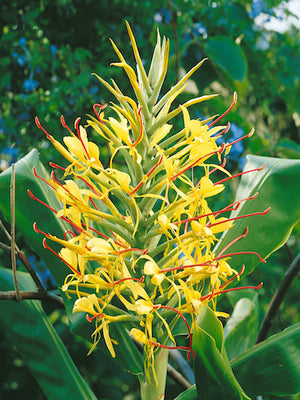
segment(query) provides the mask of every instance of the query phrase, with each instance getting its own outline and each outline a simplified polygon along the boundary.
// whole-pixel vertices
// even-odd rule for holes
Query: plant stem
[[[267,311],[263,321],[257,338],[255,343],[258,343],[266,339],[271,328],[276,315],[280,307],[281,303],[282,303],[287,292],[293,281],[297,275],[300,268],[300,252],[293,261],[288,269],[285,274],[281,282],[270,303]]]
[[[145,374],[139,377],[141,393],[141,400],[164,400],[166,381],[168,362],[168,355],[169,351],[166,349],[158,349],[154,355],[154,370],[155,368],[156,380],[153,374],[152,368],[150,368],[149,373],[149,377]]]

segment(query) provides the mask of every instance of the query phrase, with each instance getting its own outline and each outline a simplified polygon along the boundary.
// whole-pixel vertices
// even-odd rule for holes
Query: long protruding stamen
[[[80,132],[79,124],[81,119],[79,116],[75,121],[74,125],[76,129],[77,135],[82,145],[88,159],[90,159],[90,157],[87,149],[82,139]]]
[[[253,251],[242,251],[240,252],[236,252],[225,254],[224,254],[220,256],[215,257],[213,261],[216,261],[224,258],[228,258],[236,255],[249,254],[255,255],[259,258],[260,262],[265,263],[266,263],[266,259],[265,261],[257,252]]]
[[[206,214],[198,215],[198,216],[186,219],[174,222],[175,225],[182,224],[182,223],[186,223],[203,218],[213,215],[218,215],[224,212],[229,212],[235,210],[239,207],[239,204],[238,204],[231,208],[225,208],[221,210],[212,212]]]
[[[228,221],[233,221],[244,218],[252,216],[261,215],[266,215],[271,209],[271,207],[268,207],[265,211],[261,212],[259,212],[251,213],[240,216],[229,218],[225,220],[217,222],[212,224],[209,223],[205,226],[209,228],[210,228],[214,226],[221,225],[219,224],[230,222]]]
[[[240,271],[236,275],[231,278],[226,282],[219,287],[219,289],[223,289],[221,288],[225,287],[231,282],[238,277],[242,275],[245,269],[245,266],[243,265]]]
[[[158,163],[154,165],[154,167],[145,175],[149,178],[150,176],[154,171],[161,163],[163,159],[163,156],[160,156]],[[133,189],[134,190],[130,192],[129,195],[132,195],[136,193],[139,189],[146,181],[147,180],[143,180]]]
[[[225,157],[221,165],[219,166],[221,167],[217,167],[209,171],[208,175],[210,175],[214,173],[215,172],[220,170],[220,168],[224,168],[226,164],[226,159]],[[194,187],[198,187],[200,185],[201,181],[201,179],[200,179],[196,186]]]
[[[49,165],[53,168],[59,169],[64,171],[67,170],[63,167],[59,166],[59,165],[52,162],[50,162]]]
[[[88,322],[92,322],[94,319],[99,318],[104,318],[104,314],[102,313],[98,313],[96,314],[92,317],[89,317],[88,313],[86,316],[86,318]]]
[[[140,283],[143,283],[144,281],[144,276],[140,277],[142,278],[137,278],[133,277],[123,278],[114,282],[113,281],[113,285],[116,285],[121,283],[125,281],[131,280],[136,281]]]
[[[97,110],[96,108],[98,107],[100,110],[104,110],[106,108],[107,104],[102,105],[97,103],[93,105],[93,110],[97,118],[100,122],[100,123],[105,124],[103,120],[100,118],[100,114]]]
[[[192,349],[188,347],[184,346],[171,346],[163,345],[157,342],[154,342],[150,341],[149,344],[153,346],[154,346],[171,350],[177,349],[181,350],[185,350],[188,351],[188,360],[190,360],[190,355],[192,352],[193,358],[194,360],[196,356],[196,355],[195,351]]]
[[[53,143],[55,142],[54,138],[45,130],[41,124],[37,116],[35,118],[35,122],[38,128],[42,130],[50,141]]]
[[[200,162],[201,160],[206,158],[215,154],[221,154],[224,150],[226,147],[227,146],[223,143],[221,148],[212,152],[205,154],[207,155],[202,156],[191,164],[178,173],[171,177],[170,180],[173,181],[179,176],[183,174],[190,169]]]
[[[173,267],[165,269],[161,269],[158,273],[164,273],[176,271],[183,269],[191,268],[201,266],[215,266],[212,264],[210,264],[216,260],[217,259],[214,259],[203,263],[201,263],[188,265],[184,265],[176,267]]]
[[[239,240],[247,236],[247,235],[249,231],[248,227],[247,227],[244,232],[244,233],[239,236],[233,240],[226,246],[225,245],[224,249],[217,255],[220,256],[229,248],[235,243]]]
[[[247,134],[239,138],[232,142],[228,143],[223,147],[227,148],[230,147],[246,138],[251,138],[249,137],[253,136],[253,135],[255,131],[253,127],[250,132]]]
[[[230,110],[234,107],[237,102],[237,92],[234,92],[233,99],[233,101],[230,106],[225,112],[209,125],[209,129],[210,128],[223,118],[226,114],[228,114]]]
[[[266,166],[266,162],[262,167],[249,170],[245,171],[243,171],[234,175],[230,176],[219,181],[214,183],[214,185],[222,184],[223,183],[234,178],[244,175],[248,173],[254,172],[257,171],[262,171]]]
[[[189,348],[191,353],[192,351],[192,337],[189,325],[184,315],[177,309],[169,306],[161,305],[157,305],[153,307],[155,308],[153,309],[168,309],[173,311],[179,315],[181,317],[185,324],[187,328],[188,332],[190,346]],[[188,360],[190,356],[188,354]]]
[[[216,296],[224,293],[238,290],[249,289],[253,289],[258,290],[263,286],[263,282],[262,281],[259,285],[255,286],[248,286],[238,287],[226,289],[203,296],[199,299],[202,300],[200,301],[207,300],[207,298]]]
[[[81,276],[81,273],[78,271],[70,264],[65,260],[49,246],[48,246],[46,242],[46,238],[43,239],[43,244],[44,248],[45,248],[50,251],[55,255],[69,267],[77,276]]]
[[[215,139],[225,134],[230,130],[230,126],[231,126],[230,122],[228,122],[226,128],[217,134],[218,135],[213,136],[211,136]]]
[[[35,178],[36,177],[40,179],[50,187],[54,190],[56,190],[56,188],[52,185],[45,179],[39,175],[37,173],[35,167],[32,168]]]
[[[71,135],[74,136],[74,134],[67,124],[66,124],[63,114],[61,117],[61,123],[64,128],[68,130]]]

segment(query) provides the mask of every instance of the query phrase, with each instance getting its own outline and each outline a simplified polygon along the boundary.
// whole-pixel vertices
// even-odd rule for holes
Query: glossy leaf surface
[[[300,322],[271,337],[243,353],[233,360],[231,364],[236,377],[250,396],[267,395],[274,395],[279,396],[296,394],[300,392]]]
[[[300,160],[279,159],[249,155],[244,170],[249,170],[261,167],[266,163],[266,167],[261,171],[249,173],[242,176],[236,196],[236,200],[245,199],[258,193],[258,195],[254,200],[242,202],[240,207],[231,213],[231,217],[237,217],[257,212],[261,212],[271,207],[270,212],[263,216],[258,215],[240,219],[234,222],[234,227],[224,233],[215,249],[216,255],[237,237],[243,233],[248,226],[249,232],[247,236],[232,245],[226,253],[246,251],[255,251],[259,253],[261,257],[266,258],[285,243],[291,232],[294,226],[300,220],[300,185],[295,183],[299,181],[300,173]],[[259,258],[255,255],[251,254],[241,254],[231,258],[230,265],[239,270],[244,263],[246,268],[243,276],[250,273],[260,262]]]
[[[204,47],[204,50],[206,54],[212,62],[217,68],[220,73],[221,78],[225,78],[226,83],[232,88],[234,88],[240,92],[244,92],[247,81],[248,66],[246,57],[241,46],[237,44],[230,38],[217,36],[207,41]],[[231,61],[234,60],[234,63]]]
[[[249,399],[237,381],[233,373],[229,362],[222,342],[223,336],[223,330],[221,322],[217,318],[212,310],[206,306],[202,306],[199,310],[199,316],[194,326],[193,343],[193,348],[197,354],[194,363],[194,367],[198,399],[209,400],[214,398],[223,399]]]
[[[2,300],[0,311],[1,321],[6,330],[21,356],[49,400],[60,400],[63,398],[72,398],[72,400],[97,400],[89,387],[81,376],[62,342],[42,308],[40,302],[36,300],[25,300],[18,302],[11,300]],[[14,290],[13,280],[11,271],[0,267],[0,290]],[[18,272],[19,285],[21,290],[36,290],[31,278],[25,273]]]

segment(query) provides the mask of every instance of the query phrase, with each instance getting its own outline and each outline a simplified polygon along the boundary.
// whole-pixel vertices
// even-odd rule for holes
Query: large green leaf
[[[263,216],[252,216],[235,221],[234,227],[224,233],[214,251],[217,254],[233,240],[244,232],[246,227],[250,228],[247,236],[233,244],[226,253],[245,251],[256,251],[265,259],[273,252],[283,245],[289,236],[294,226],[300,219],[300,187],[299,183],[300,173],[300,160],[279,159],[249,155],[244,170],[251,170],[262,166],[266,162],[266,167],[261,171],[249,173],[242,176],[236,196],[236,200],[240,200],[252,196],[258,192],[258,196],[254,200],[242,202],[240,207],[236,210],[232,212],[231,217],[236,217],[247,214],[266,210],[266,208],[271,207],[270,212]],[[245,263],[246,269],[244,275],[250,273],[260,262],[259,258],[255,255],[251,254],[243,254],[232,257],[230,261],[230,265],[238,269]]]
[[[206,54],[215,66],[216,66],[222,77],[231,88],[235,89],[241,93],[245,90],[247,82],[248,66],[247,59],[241,46],[234,42],[235,41],[228,37],[215,36],[205,43],[204,50]]]
[[[195,378],[198,396],[198,400],[209,400],[217,398],[221,400],[229,398],[233,400],[238,399],[250,399],[244,392],[235,377],[233,373],[222,342],[223,334],[222,324],[217,318],[212,310],[206,306],[199,307],[199,314],[197,321],[194,325],[193,342],[193,348],[196,354],[194,364]]]
[[[259,327],[258,308],[256,304],[248,298],[243,297],[236,304],[232,314],[226,323],[224,331],[226,352],[230,360],[253,345],[257,336]]]
[[[236,377],[250,396],[267,395],[274,395],[278,396],[289,395],[300,393],[300,322],[271,337],[236,357],[231,364]]]
[[[197,390],[195,384],[188,389],[178,395],[174,400],[197,400]]]
[[[65,264],[49,251],[44,248],[42,244],[43,237],[33,230],[33,224],[36,220],[40,229],[48,233],[61,237],[68,227],[61,219],[57,219],[54,213],[38,202],[30,198],[27,192],[28,189],[38,198],[55,209],[59,208],[58,200],[51,189],[43,182],[34,176],[33,171],[34,167],[37,173],[45,179],[49,179],[49,175],[41,163],[40,163],[37,150],[33,150],[15,164],[15,210],[16,228],[21,233],[31,249],[35,251],[45,262],[48,268],[52,274],[58,286],[61,287],[65,278],[69,271]],[[0,196],[0,208],[6,220],[10,223],[10,201],[9,190],[11,178],[11,167],[0,174],[0,192],[8,194],[4,196]]]
[[[16,188],[15,205],[16,228],[23,236],[29,247],[37,253],[43,260],[53,276],[58,287],[61,288],[67,275],[71,272],[62,261],[48,250],[43,247],[42,242],[43,238],[41,234],[36,233],[33,229],[33,222],[37,222],[39,229],[62,238],[65,231],[71,228],[65,222],[60,219],[56,218],[55,214],[43,205],[29,197],[27,190],[29,189],[34,195],[54,209],[59,210],[60,206],[56,197],[53,192],[46,183],[34,176],[33,167],[43,179],[48,179],[49,175],[44,167],[40,162],[37,150],[32,150],[29,154],[15,164],[15,184]],[[143,369],[143,357],[131,340],[127,332],[123,326],[115,326],[112,324],[110,329],[113,337],[117,340],[118,344],[115,349],[117,355],[116,360],[119,365],[123,368],[134,373],[140,373]],[[84,313],[79,313],[73,314],[72,310],[75,299],[69,298],[62,292],[61,292],[66,308],[67,314],[69,318],[72,331],[90,341],[93,329],[93,325],[86,320]],[[0,175],[0,191],[8,194],[11,180],[11,167]],[[6,220],[10,223],[10,200],[8,195],[4,196],[0,196],[0,208]],[[52,247],[58,249],[54,243],[50,243]]]
[[[70,398],[73,400],[97,400],[89,387],[79,373],[64,345],[60,339],[42,308],[39,301],[35,300],[24,300],[19,303],[11,300],[2,300],[0,311],[1,322],[9,336],[13,342],[21,356],[49,400],[59,400],[63,398]],[[14,290],[13,280],[11,271],[0,267],[0,290]],[[35,290],[35,286],[28,274],[18,272],[19,285],[21,290]]]

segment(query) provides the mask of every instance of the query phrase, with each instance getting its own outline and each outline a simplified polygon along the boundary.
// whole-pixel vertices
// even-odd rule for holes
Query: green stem
[[[164,400],[166,381],[168,361],[168,356],[169,350],[161,348],[155,352],[154,359],[154,365],[156,376],[156,381],[151,367],[149,373],[149,377],[145,374],[139,376],[141,395],[141,400]]]

